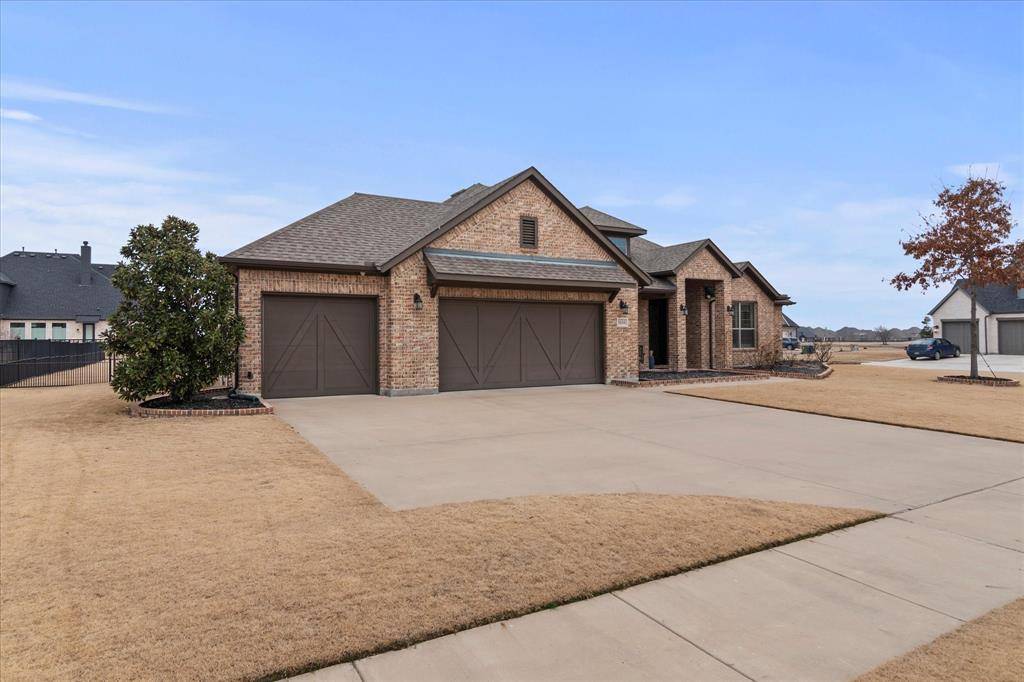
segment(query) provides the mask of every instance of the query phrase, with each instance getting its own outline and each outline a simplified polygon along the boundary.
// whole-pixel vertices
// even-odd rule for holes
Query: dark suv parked
[[[923,357],[938,360],[945,357],[959,357],[961,352],[959,347],[944,338],[932,338],[930,339],[919,339],[912,342],[906,347],[906,353],[911,360]]]
[[[795,350],[800,347],[800,343],[798,339],[790,337],[786,337],[782,339],[782,345],[783,349],[790,350]]]

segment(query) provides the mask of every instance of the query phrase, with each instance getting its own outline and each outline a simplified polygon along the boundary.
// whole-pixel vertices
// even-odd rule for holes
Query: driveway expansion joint
[[[960,618],[888,591],[882,589],[863,581],[844,574],[838,571],[825,567],[803,558],[788,553],[778,548],[772,548],[773,551],[821,570],[881,593],[935,613],[952,619],[962,624],[967,621]]]
[[[650,615],[626,599],[618,592],[618,591],[609,593],[614,597],[631,608],[635,610],[643,616],[689,644],[708,656],[712,658],[752,682],[757,682],[755,678],[747,674],[732,664],[684,636],[664,623]]]

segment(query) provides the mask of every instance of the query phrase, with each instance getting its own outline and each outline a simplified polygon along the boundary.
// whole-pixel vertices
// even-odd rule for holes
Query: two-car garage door
[[[439,308],[439,370],[440,390],[455,390],[595,383],[603,381],[601,342],[601,305],[592,304],[531,303],[441,299]],[[268,398],[375,393],[378,386],[376,298],[268,295],[263,300],[262,394]]]
[[[594,304],[531,303],[442,299],[440,303],[439,354],[440,391],[597,383],[603,380],[601,344],[601,306]]]

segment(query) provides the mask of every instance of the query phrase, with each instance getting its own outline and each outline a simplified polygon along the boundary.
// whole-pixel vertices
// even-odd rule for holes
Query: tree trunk
[[[971,359],[970,368],[970,378],[978,379],[978,353],[979,343],[978,324],[976,308],[976,295],[975,288],[972,284],[971,289],[971,323],[970,334],[971,344],[970,355]]]

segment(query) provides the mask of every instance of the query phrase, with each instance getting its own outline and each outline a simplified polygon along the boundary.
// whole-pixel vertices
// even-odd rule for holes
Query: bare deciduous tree
[[[829,340],[823,340],[821,341],[815,341],[813,348],[814,353],[816,358],[822,365],[826,365],[831,360],[833,353],[833,342]]]
[[[899,290],[907,290],[918,284],[923,290],[951,282],[959,282],[971,300],[971,378],[978,378],[977,350],[979,345],[976,294],[978,288],[994,284],[1021,285],[1024,280],[1024,240],[1008,241],[1014,225],[1010,206],[1004,199],[1005,185],[993,179],[971,177],[960,187],[944,187],[934,202],[939,216],[922,216],[923,225],[920,233],[900,243],[906,254],[921,261],[917,270],[909,274],[901,272],[892,278],[891,284]]]
[[[886,345],[890,339],[894,330],[883,325],[880,325],[873,330],[878,334],[879,339],[883,345]]]

